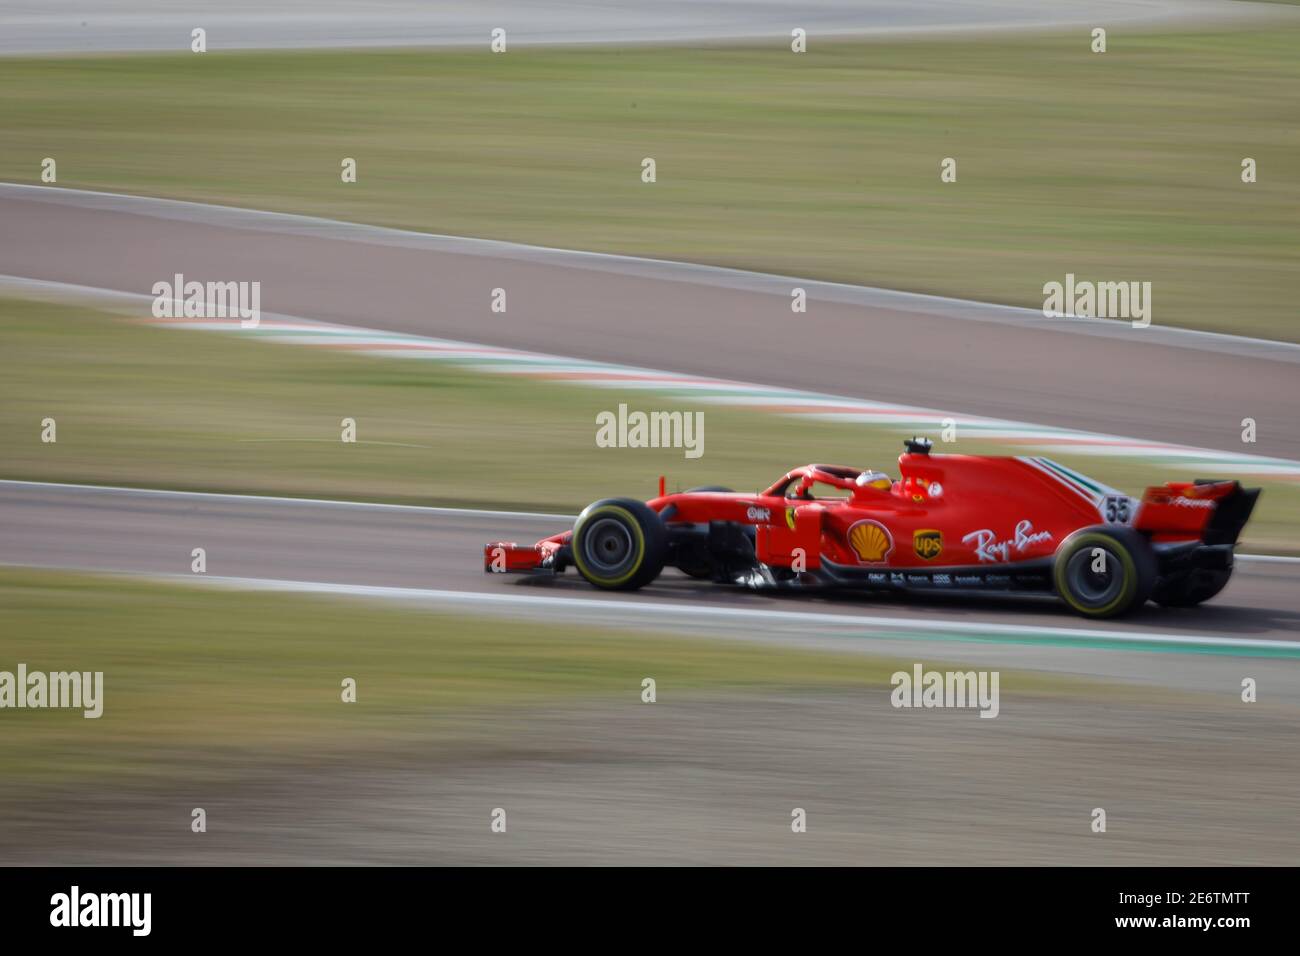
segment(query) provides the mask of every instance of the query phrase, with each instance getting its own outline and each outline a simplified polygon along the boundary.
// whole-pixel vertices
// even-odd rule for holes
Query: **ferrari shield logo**
[[[788,527],[791,531],[796,530],[796,513],[794,507],[789,507],[785,509],[785,520]]]
[[[941,555],[943,551],[943,543],[942,534],[939,530],[931,529],[922,529],[914,531],[914,550],[917,556],[924,560],[933,560]]]

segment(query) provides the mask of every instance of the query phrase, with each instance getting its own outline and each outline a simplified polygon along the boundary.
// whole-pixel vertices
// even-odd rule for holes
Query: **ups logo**
[[[914,550],[917,556],[924,560],[932,560],[940,556],[943,551],[943,541],[942,534],[939,530],[931,529],[924,529],[913,532]]]

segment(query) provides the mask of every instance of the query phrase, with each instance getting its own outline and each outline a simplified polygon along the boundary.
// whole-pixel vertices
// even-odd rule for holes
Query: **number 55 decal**
[[[1104,500],[1102,511],[1103,517],[1107,523],[1130,525],[1134,516],[1133,499],[1120,495],[1107,495]]]

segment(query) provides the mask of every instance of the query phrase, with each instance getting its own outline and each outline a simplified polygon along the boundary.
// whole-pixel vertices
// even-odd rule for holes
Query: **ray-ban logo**
[[[235,281],[213,282],[186,281],[182,273],[176,273],[171,281],[164,280],[154,283],[151,290],[154,297],[152,313],[155,318],[216,318],[239,317],[241,328],[256,328],[260,322],[260,281]]]

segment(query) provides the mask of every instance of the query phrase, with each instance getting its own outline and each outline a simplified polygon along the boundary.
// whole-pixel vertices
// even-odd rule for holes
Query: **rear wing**
[[[1163,536],[1196,538],[1207,545],[1235,545],[1254,508],[1261,489],[1244,489],[1237,480],[1198,479],[1193,482],[1173,482],[1146,488],[1136,527],[1140,530]]]

